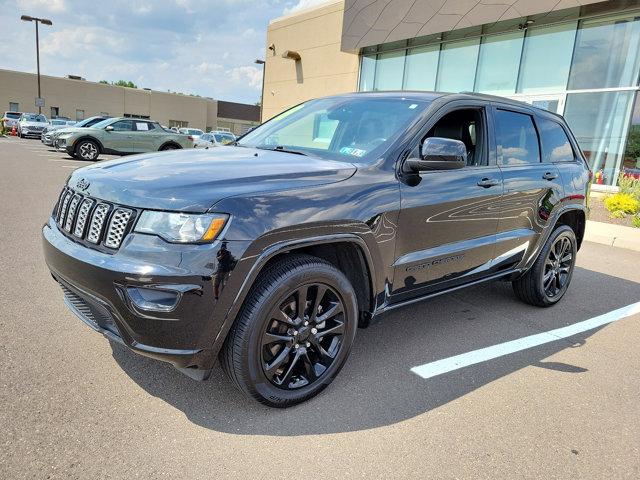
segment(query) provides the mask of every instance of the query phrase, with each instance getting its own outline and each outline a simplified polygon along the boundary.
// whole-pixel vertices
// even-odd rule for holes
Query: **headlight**
[[[151,211],[143,211],[134,229],[137,232],[157,235],[170,242],[185,243],[195,243],[210,242],[214,240],[222,230],[228,219],[228,215],[222,214],[189,214]]]

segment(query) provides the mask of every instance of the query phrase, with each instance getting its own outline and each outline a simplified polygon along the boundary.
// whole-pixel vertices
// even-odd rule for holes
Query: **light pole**
[[[40,23],[51,26],[52,25],[52,21],[48,19],[33,17],[26,15],[22,15],[20,20],[31,22],[31,21],[35,22],[36,40],[37,67],[37,75],[38,95],[38,99],[42,98],[41,95],[40,68],[39,59],[39,33],[38,24]],[[39,115],[41,112],[41,106],[39,103],[38,108]]]
[[[265,73],[266,75],[266,63],[265,61],[260,59],[256,59],[254,64],[262,65],[263,67],[262,86],[261,91],[260,112],[260,122],[262,122],[263,107],[264,97]]]

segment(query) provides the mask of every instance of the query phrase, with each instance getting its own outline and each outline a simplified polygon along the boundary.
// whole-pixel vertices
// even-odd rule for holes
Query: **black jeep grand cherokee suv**
[[[590,172],[575,140],[562,117],[517,102],[483,95],[396,92],[353,94],[313,100],[286,111],[243,137],[234,146],[144,155],[105,162],[73,172],[43,230],[46,261],[71,310],[93,329],[143,355],[167,361],[191,377],[205,380],[219,355],[224,369],[244,393],[265,404],[282,407],[309,399],[329,384],[345,363],[358,326],[366,326],[376,314],[487,279],[505,279],[513,282],[515,294],[525,302],[545,308],[558,302],[567,291],[584,231]]]

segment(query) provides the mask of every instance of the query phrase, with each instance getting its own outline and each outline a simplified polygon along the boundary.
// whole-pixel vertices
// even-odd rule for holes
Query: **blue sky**
[[[260,100],[262,68],[254,63],[255,58],[264,58],[266,31],[269,20],[287,13],[319,3],[324,0],[129,0],[87,1],[79,0],[0,0],[0,29],[4,40],[0,55],[0,68],[31,72],[36,72],[34,24],[20,21],[19,16],[24,14],[52,19],[53,27],[40,26],[41,73],[54,76],[79,75],[91,81],[124,79],[132,81],[140,87],[189,93],[225,100],[252,103]]]

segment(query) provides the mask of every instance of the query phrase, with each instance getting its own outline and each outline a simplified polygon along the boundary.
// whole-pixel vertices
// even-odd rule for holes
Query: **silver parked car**
[[[178,129],[178,133],[190,136],[194,141],[194,142],[198,140],[204,133],[202,130],[193,128],[184,128],[184,127]]]
[[[32,113],[23,113],[19,120],[17,129],[19,137],[23,138],[29,136],[33,136],[40,137],[44,128],[48,125],[48,121],[45,115]]]
[[[204,134],[194,141],[194,148],[201,148],[218,146],[227,145],[232,143],[236,141],[236,136],[229,132],[219,131],[212,131],[212,132]]]
[[[58,119],[51,119],[48,125],[43,129],[41,137],[41,142],[50,147],[53,143],[53,132],[64,128],[73,127],[77,122],[69,120],[57,118]]]

